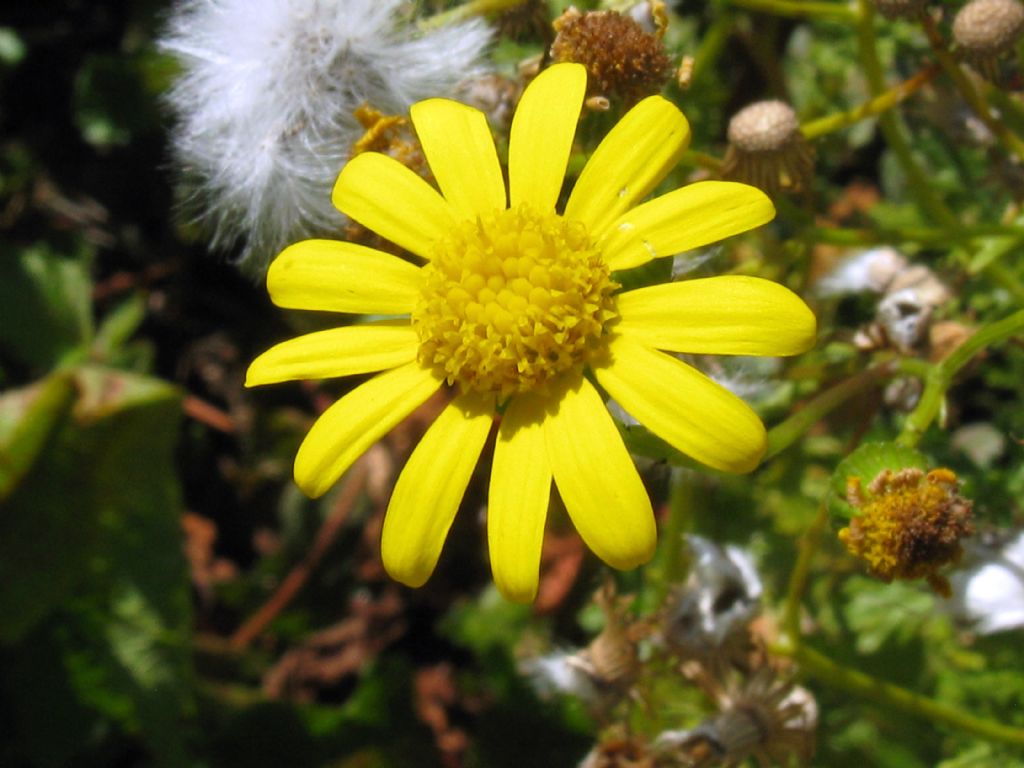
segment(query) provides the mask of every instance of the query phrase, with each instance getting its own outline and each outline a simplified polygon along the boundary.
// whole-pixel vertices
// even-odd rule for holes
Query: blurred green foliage
[[[606,575],[569,545],[565,516],[554,515],[552,544],[564,547],[545,567],[558,598],[535,608],[506,604],[489,585],[476,495],[466,501],[431,584],[418,593],[396,588],[379,571],[374,527],[386,465],[341,517],[344,485],[317,503],[304,499],[290,483],[291,459],[313,416],[338,389],[286,388],[249,394],[241,386],[247,361],[308,319],[289,318],[271,307],[263,289],[208,253],[193,223],[176,218],[162,97],[176,68],[154,45],[167,4],[53,1],[0,10],[0,723],[0,765],[21,768],[116,766],[547,767],[577,765],[603,726],[573,697],[541,698],[521,671],[522,658],[585,645],[605,620],[589,599]],[[769,642],[804,538],[824,502],[833,516],[813,558],[798,617],[812,643],[840,663],[999,723],[1024,728],[1024,666],[1018,632],[977,639],[955,625],[940,598],[916,584],[883,585],[864,576],[831,535],[851,512],[844,499],[848,477],[870,480],[881,466],[948,466],[959,472],[982,530],[1022,524],[1024,347],[1019,338],[986,351],[951,384],[939,424],[913,449],[894,445],[906,415],[882,395],[894,372],[823,412],[753,476],[736,478],[703,471],[639,426],[623,431],[671,528],[651,565],[617,579],[638,615],[650,616],[685,576],[681,534],[696,533],[753,550],[764,582]],[[940,228],[876,117],[817,141],[817,173],[807,199],[780,199],[778,223],[693,267],[694,276],[733,271],[779,279],[803,293],[834,262],[838,245],[892,243],[954,287],[936,318],[974,329],[1001,318],[1023,305],[1020,169],[995,144],[965,140],[966,109],[948,84],[939,80],[900,109],[897,125],[935,192],[961,227],[1008,225],[998,236],[973,237]],[[666,42],[673,54],[698,58],[691,88],[670,84],[665,92],[686,110],[699,152],[721,151],[729,115],[756,97],[789,98],[805,121],[853,108],[872,96],[854,25],[832,19],[803,21],[726,2],[674,4]],[[808,678],[821,712],[817,765],[967,768],[1024,766],[1019,750],[857,698]],[[754,401],[769,425],[782,423],[864,369],[901,362],[894,349],[861,349],[851,339],[874,315],[872,298],[818,298],[821,344],[790,367],[756,374]],[[715,707],[673,669],[651,669],[645,681],[650,699],[629,711],[637,732],[693,727]],[[889,80],[908,77],[929,57],[928,42],[914,24],[875,22],[878,57]],[[305,564],[305,580],[274,617],[244,643],[237,635]],[[498,41],[492,58],[504,72],[542,49],[539,35]],[[665,277],[673,265],[665,259],[620,277],[628,288]],[[579,133],[585,143],[601,136],[617,115],[589,115]],[[1019,93],[1002,105],[1009,125],[1024,126]],[[702,158],[687,157],[672,183],[696,172]],[[389,443],[383,465],[406,449]]]

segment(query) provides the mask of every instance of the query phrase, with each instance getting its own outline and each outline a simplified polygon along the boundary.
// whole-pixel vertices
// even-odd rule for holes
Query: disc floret
[[[616,316],[612,294],[617,287],[584,225],[550,213],[540,213],[526,204],[458,224],[437,244],[430,263],[424,267],[424,284],[411,321],[420,339],[419,360],[454,386],[504,397],[543,388],[556,377],[581,366],[604,346],[608,326]]]

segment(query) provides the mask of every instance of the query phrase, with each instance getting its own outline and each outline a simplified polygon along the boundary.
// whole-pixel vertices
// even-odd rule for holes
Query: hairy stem
[[[937,28],[933,19],[929,14],[923,13],[920,20],[927,35],[934,54],[940,65],[953,82],[968,106],[1002,144],[1007,151],[1024,160],[1024,141],[999,119],[995,118],[984,94],[976,88],[950,52],[945,41]]]
[[[795,442],[823,418],[852,397],[869,390],[892,375],[896,369],[893,363],[884,363],[853,376],[820,393],[804,405],[795,413],[769,431],[767,441],[766,460],[777,455]]]
[[[1024,309],[979,330],[958,347],[946,358],[934,366],[925,378],[925,387],[918,404],[907,418],[897,442],[911,447],[916,446],[943,406],[945,395],[957,373],[979,352],[1012,337],[1024,334]]]
[[[844,22],[849,22],[857,20],[857,11],[847,3],[794,0],[731,0],[731,4],[735,7],[791,18],[808,19],[826,19]]]
[[[915,75],[879,94],[870,100],[852,109],[813,120],[803,125],[800,130],[809,141],[827,134],[844,129],[862,120],[880,115],[918,91],[921,87],[932,79],[939,70],[938,65],[932,64],[924,68]]]
[[[1024,746],[1024,729],[1016,728],[973,715],[963,710],[935,700],[845,666],[804,645],[774,647],[774,652],[794,658],[804,671],[830,687],[850,693],[878,704],[974,735],[1011,745]]]
[[[893,152],[907,177],[910,189],[929,218],[936,222],[954,229],[958,223],[957,218],[935,192],[930,179],[915,158],[905,135],[905,127],[901,119],[892,111],[886,111],[879,116],[879,125],[888,145]],[[875,19],[874,8],[869,0],[860,0],[860,16],[858,26],[858,43],[861,62],[871,90],[876,97],[885,93],[884,78],[881,65],[878,58],[874,23]]]

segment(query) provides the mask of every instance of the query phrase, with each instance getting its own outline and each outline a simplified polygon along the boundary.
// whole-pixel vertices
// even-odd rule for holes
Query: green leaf
[[[935,614],[935,599],[932,594],[912,585],[900,582],[880,586],[877,581],[856,576],[849,580],[844,589],[846,597],[846,613],[850,627],[857,633],[856,648],[860,654],[872,654],[879,650],[890,639],[901,645],[921,636],[923,627]]]
[[[66,258],[51,251],[47,246],[40,244],[19,252],[0,251],[0,304],[4,309],[4,322],[0,323],[0,348],[20,363],[41,372],[49,371],[74,351],[83,349],[92,337],[91,286],[88,268],[84,258]]]
[[[7,66],[13,66],[21,62],[24,58],[26,54],[26,46],[23,40],[12,27],[0,27],[0,63]]]
[[[98,510],[89,500],[88,453],[70,413],[71,401],[78,393],[71,376],[58,375],[27,389],[9,393],[0,400],[0,433],[3,461],[3,504],[0,516],[0,592],[0,643],[16,642],[59,603],[82,576],[98,534]]]
[[[76,76],[74,86],[74,118],[84,140],[101,149],[117,146],[125,146],[141,134],[153,129],[158,124],[159,114],[147,89],[147,70],[151,69],[155,53],[148,49],[130,54],[93,54],[86,59]]]
[[[41,451],[64,421],[77,394],[71,376],[59,374],[50,377],[43,382],[21,390],[8,392],[0,396],[0,501],[5,500],[27,473]]]
[[[173,455],[181,412],[178,390],[161,381],[95,367],[82,367],[72,371],[79,398],[53,443],[44,450],[5,504],[1,523],[17,535],[0,534],[0,561],[5,581],[0,604],[5,620],[0,626],[0,638],[7,643],[22,639],[24,649],[43,641],[39,636],[25,634],[33,627],[60,650],[48,663],[62,667],[78,700],[127,733],[141,736],[158,765],[186,765],[180,722],[191,709],[189,640],[190,606],[187,572],[182,551],[180,523],[181,502]],[[37,624],[48,613],[54,620]]]
[[[1024,768],[1024,760],[1017,756],[1000,749],[994,745],[986,742],[974,742],[955,756],[937,764],[936,768]]]
[[[106,358],[112,357],[119,353],[124,344],[134,335],[145,318],[146,310],[145,301],[141,294],[135,293],[125,300],[105,316],[97,331],[93,345],[95,350]]]

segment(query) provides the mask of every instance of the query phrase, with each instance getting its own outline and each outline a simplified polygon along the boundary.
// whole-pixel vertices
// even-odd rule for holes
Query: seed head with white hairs
[[[412,20],[400,16],[398,0],[184,0],[174,8],[160,46],[177,58],[183,70],[167,99],[177,119],[173,135],[173,151],[182,175],[186,210],[208,227],[213,249],[241,248],[241,258],[258,273],[281,248],[302,238],[336,232],[346,221],[330,202],[332,185],[363,129],[352,112],[364,102],[387,113],[404,114],[414,101],[450,93],[459,81],[481,70],[481,57],[491,38],[487,26],[477,21],[447,26],[419,35]]]

